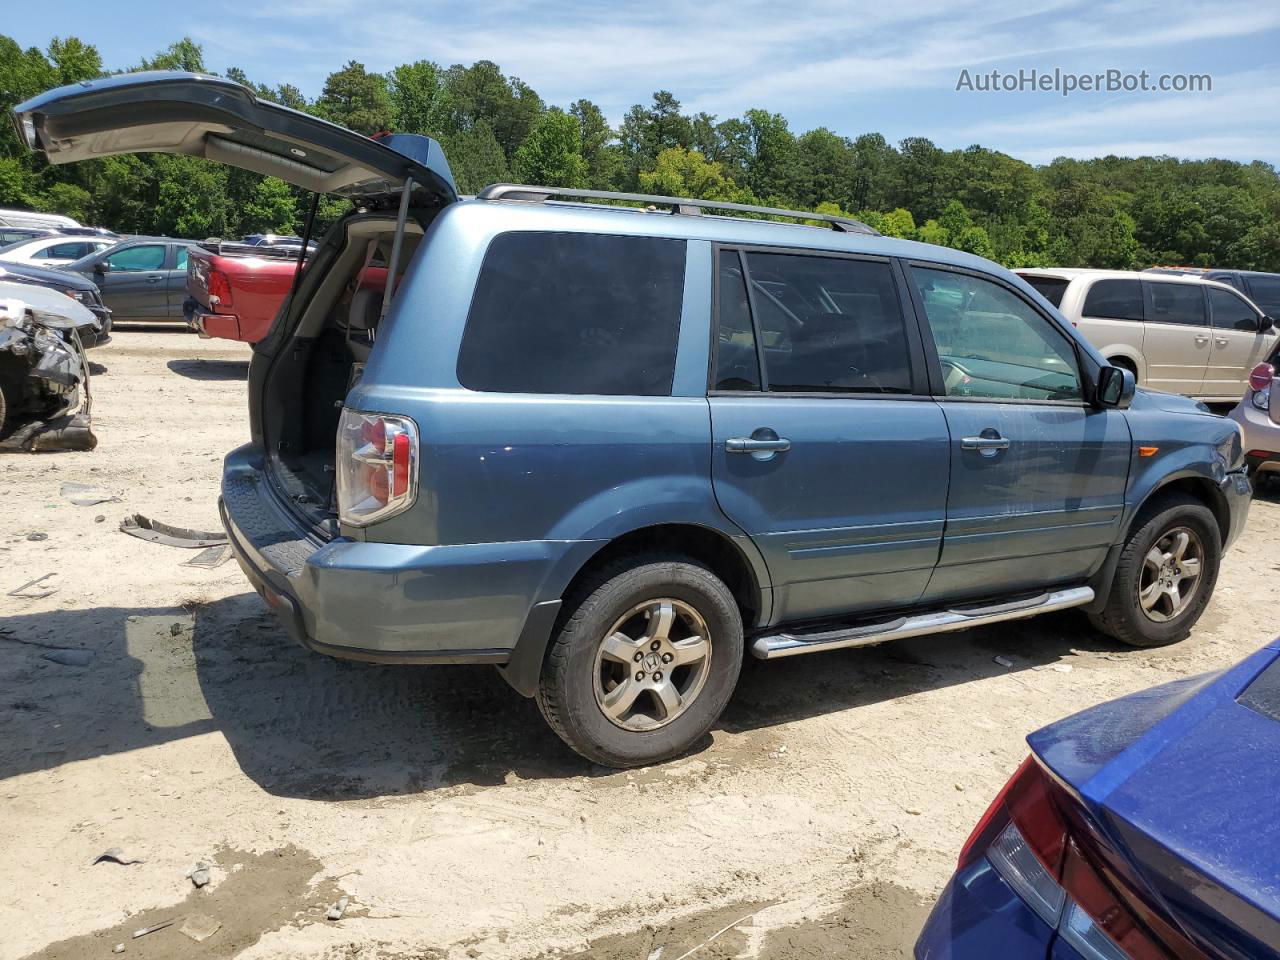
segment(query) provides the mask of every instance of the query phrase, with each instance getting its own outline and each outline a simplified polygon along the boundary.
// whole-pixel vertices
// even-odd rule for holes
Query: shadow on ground
[[[513,774],[525,779],[610,773],[575,756],[551,733],[532,702],[515,695],[491,666],[409,667],[346,662],[314,654],[292,644],[256,594],[246,593],[193,608],[97,608],[0,619],[0,778],[214,731],[224,735],[245,774],[273,795],[329,800],[383,797],[457,786],[499,784]],[[720,723],[723,729],[738,733],[1054,662],[1072,649],[1107,650],[1079,615],[1059,614],[962,633],[898,641],[880,646],[745,665],[738,691]],[[61,662],[92,655],[88,665]],[[992,659],[999,654],[1013,664],[1008,668]],[[86,652],[67,656],[64,647]]]
[[[221,381],[248,380],[249,360],[195,359],[175,359],[167,362],[167,367],[173,372],[190,379],[210,381]]]

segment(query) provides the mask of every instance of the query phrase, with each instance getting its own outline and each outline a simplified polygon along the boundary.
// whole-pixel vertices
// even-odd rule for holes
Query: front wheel
[[[552,728],[570,747],[589,760],[612,767],[632,767],[656,763],[685,752],[708,731],[723,710],[735,686],[743,655],[743,628],[738,607],[726,585],[706,568],[687,560],[643,558],[616,563],[602,570],[571,597],[544,664],[537,694],[538,707]]]
[[[1187,637],[1209,602],[1216,584],[1222,551],[1221,534],[1214,515],[1202,502],[1182,495],[1167,498],[1138,521],[1122,551],[1106,608],[1090,618],[1099,630],[1125,643],[1136,647],[1156,647],[1176,643]]]

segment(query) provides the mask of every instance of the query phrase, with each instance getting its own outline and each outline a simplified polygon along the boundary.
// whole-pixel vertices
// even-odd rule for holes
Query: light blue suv
[[[250,368],[251,442],[227,455],[221,502],[224,522],[244,572],[302,645],[335,656],[398,663],[494,663],[574,750],[605,765],[644,765],[681,753],[705,735],[731,696],[745,651],[765,659],[953,630],[1072,607],[1084,608],[1098,628],[1127,643],[1156,646],[1185,638],[1211,598],[1222,551],[1243,527],[1249,496],[1238,427],[1184,398],[1135,390],[1131,373],[1109,367],[1027,283],[988,261],[953,250],[881,237],[856,221],[681,200],[499,185],[460,200],[438,145],[420,136],[371,140],[263,101],[229,81],[183,74],[141,74],[54,90],[16,108],[19,131],[54,163],[146,148],[203,155],[354,200],[352,211],[328,230]],[[777,220],[809,218],[829,229]]]

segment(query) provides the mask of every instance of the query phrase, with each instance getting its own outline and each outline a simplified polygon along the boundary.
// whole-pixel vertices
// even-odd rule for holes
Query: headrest
[[[360,289],[352,297],[348,322],[350,330],[369,330],[375,326],[379,317],[383,292],[377,290],[367,289]]]

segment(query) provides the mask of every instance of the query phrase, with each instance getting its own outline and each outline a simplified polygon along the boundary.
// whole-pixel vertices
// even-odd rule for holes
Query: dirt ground
[[[770,664],[751,663],[721,724],[693,755],[659,767],[622,774],[589,765],[569,752],[490,667],[406,668],[339,662],[293,647],[231,561],[211,570],[185,565],[192,552],[140,541],[117,530],[133,512],[180,526],[217,530],[216,496],[222,453],[245,440],[247,347],[171,331],[122,331],[94,354],[96,452],[0,458],[0,960],[107,957],[122,942],[125,957],[362,958],[658,958],[904,958],[968,831],[1025,752],[1024,735],[1041,725],[1100,700],[1236,662],[1274,633],[1280,548],[1280,499],[1259,497],[1242,542],[1227,556],[1215,600],[1191,640],[1163,651],[1117,650],[1075,613]],[[105,486],[119,501],[77,507],[59,493],[64,482]],[[179,930],[197,912],[222,925],[199,943]],[[186,875],[199,860],[211,865],[212,883],[198,891]],[[112,846],[143,863],[92,862]],[[55,591],[39,599],[6,594],[49,572],[31,593]],[[325,920],[323,911],[342,896],[350,901],[342,920]],[[135,940],[132,932],[172,919],[177,923]]]

